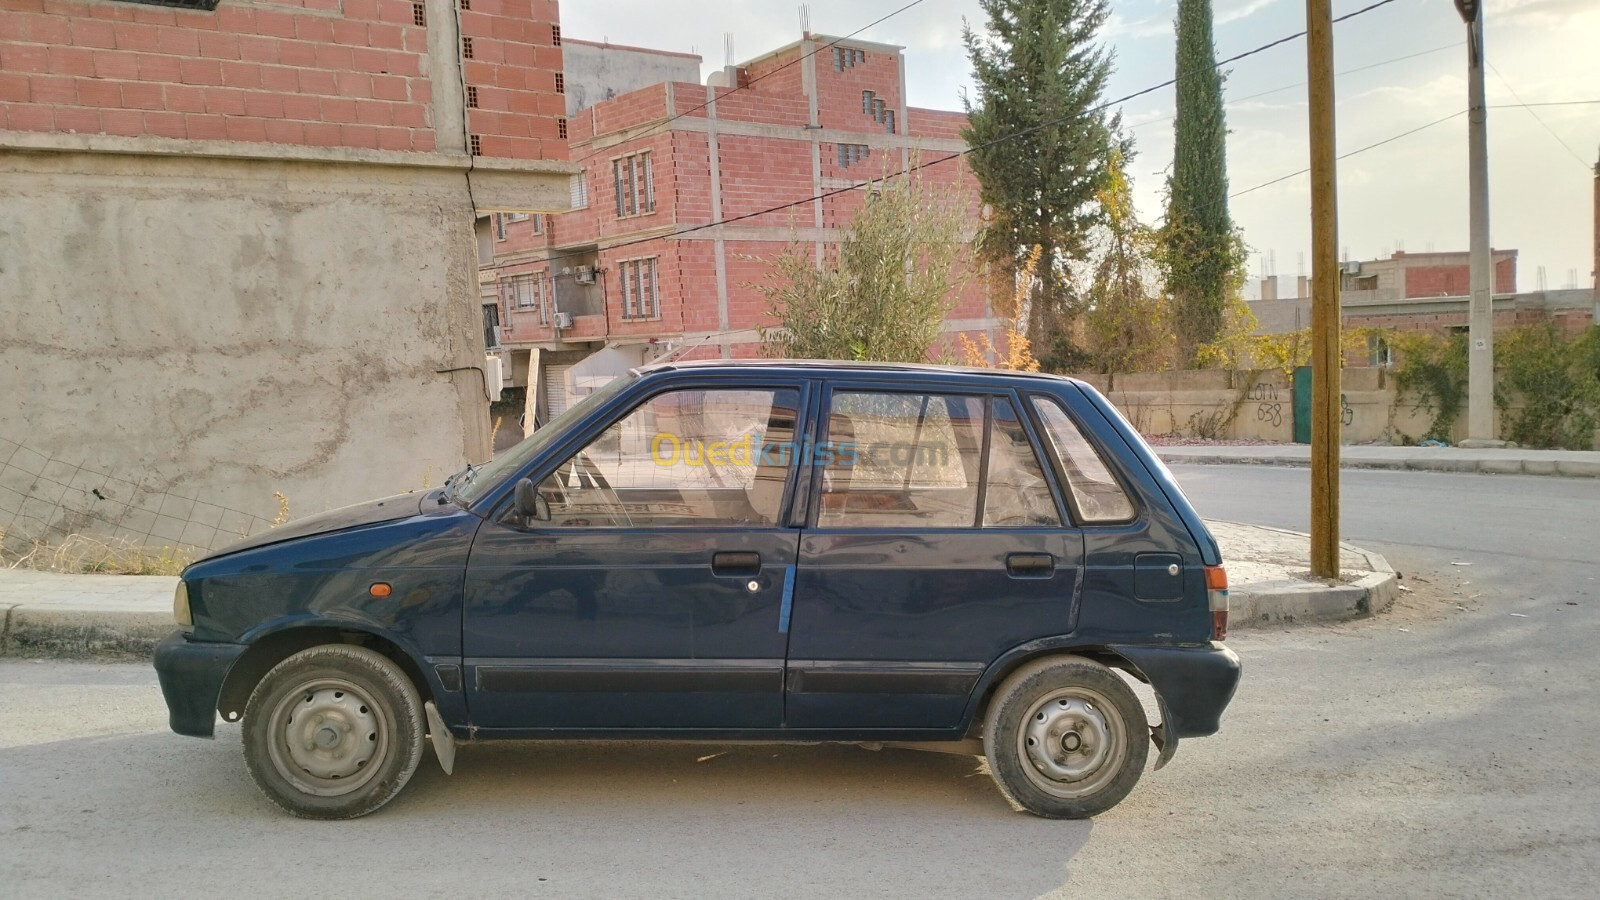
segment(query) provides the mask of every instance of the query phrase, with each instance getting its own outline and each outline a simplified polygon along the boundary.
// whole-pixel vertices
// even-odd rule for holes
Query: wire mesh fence
[[[129,548],[162,548],[190,558],[233,542],[274,524],[263,516],[166,491],[152,485],[62,459],[11,440],[0,437],[0,551],[12,558],[43,548],[58,547],[78,536],[89,536]]]

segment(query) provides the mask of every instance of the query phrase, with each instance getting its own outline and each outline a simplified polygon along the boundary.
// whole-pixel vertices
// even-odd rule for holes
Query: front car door
[[[792,728],[948,729],[958,725],[973,687],[988,664],[1002,652],[1032,638],[1072,631],[1083,556],[1083,534],[1068,526],[1047,468],[1041,465],[1036,432],[1018,397],[1009,391],[979,391],[935,384],[909,386],[836,383],[826,389],[818,449],[796,582],[787,679],[786,722]]]
[[[530,474],[538,489],[538,516],[525,522],[508,502],[479,529],[466,574],[463,643],[472,722],[476,726],[507,731],[703,728],[733,730],[781,725],[786,599],[800,532],[782,525],[794,468],[787,453],[807,392],[803,380],[752,385],[716,383],[666,385],[592,433],[577,452],[539,466]]]

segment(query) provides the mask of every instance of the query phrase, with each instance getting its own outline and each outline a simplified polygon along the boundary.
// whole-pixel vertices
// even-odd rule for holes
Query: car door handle
[[[758,574],[761,568],[761,561],[759,553],[751,552],[735,552],[723,551],[713,553],[712,564],[713,575],[722,576],[742,576]]]
[[[1008,574],[1015,577],[1045,577],[1053,573],[1054,565],[1053,555],[1046,553],[1011,553],[1006,558],[1006,566]]]

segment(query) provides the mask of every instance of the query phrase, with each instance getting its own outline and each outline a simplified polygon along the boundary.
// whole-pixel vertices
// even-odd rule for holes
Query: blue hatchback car
[[[211,737],[216,715],[242,723],[246,766],[264,793],[294,815],[353,818],[377,810],[405,786],[430,742],[447,773],[461,740],[637,738],[891,743],[984,756],[1003,793],[1024,810],[1047,817],[1086,818],[1116,805],[1140,779],[1153,742],[1161,768],[1182,738],[1213,734],[1241,676],[1239,658],[1224,646],[1228,588],[1217,545],[1168,472],[1134,430],[1094,388],[1063,377],[914,365],[765,362],[661,364],[618,377],[491,462],[456,474],[442,490],[397,496],[294,521],[197,562],[184,571],[174,604],[180,629],[159,646],[154,661],[177,734]],[[1152,727],[1128,677],[1152,687],[1160,721]]]

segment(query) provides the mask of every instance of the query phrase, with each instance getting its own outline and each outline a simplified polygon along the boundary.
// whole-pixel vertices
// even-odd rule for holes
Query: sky
[[[1400,138],[1396,136],[1467,108],[1465,29],[1451,0],[1397,0],[1334,27],[1338,152],[1396,139],[1339,162],[1339,225],[1341,249],[1351,260],[1387,257],[1391,252],[1468,249],[1467,116],[1460,115]],[[1600,150],[1600,103],[1573,104],[1569,101],[1600,101],[1600,0],[1487,0],[1485,33],[1490,169],[1491,241],[1496,248],[1517,249],[1519,290],[1538,290],[1540,268],[1549,289],[1591,285],[1594,169]],[[697,53],[705,58],[703,75],[723,65],[724,33],[732,35],[735,60],[749,59],[800,37],[799,3],[699,0],[691,4],[654,0],[566,0],[561,9],[564,33],[579,38]],[[1229,187],[1237,193],[1307,167],[1308,161],[1305,43],[1297,40],[1229,65],[1226,80]],[[909,105],[959,110],[971,76],[960,35],[964,21],[983,24],[977,0],[925,0],[890,16],[912,0],[809,0],[811,31],[841,37],[889,15],[858,35],[862,39],[905,46]],[[1231,211],[1252,250],[1250,277],[1273,273],[1289,280],[1279,294],[1292,293],[1295,275],[1310,274],[1309,177],[1299,175],[1232,199]],[[1114,0],[1100,40],[1116,54],[1107,101],[1173,77],[1175,0]],[[1172,156],[1173,89],[1165,88],[1120,106],[1137,148],[1131,168],[1139,214],[1148,222],[1160,219],[1164,181]],[[1301,0],[1214,0],[1217,57],[1224,58],[1304,29],[1305,9]],[[1332,0],[1335,17],[1367,5],[1371,0]]]

